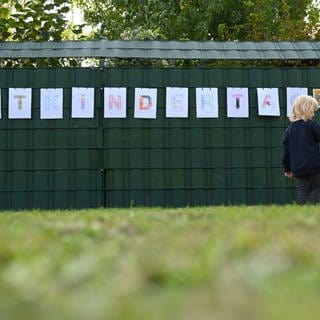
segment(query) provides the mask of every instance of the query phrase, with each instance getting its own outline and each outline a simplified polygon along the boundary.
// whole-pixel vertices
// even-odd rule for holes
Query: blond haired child
[[[318,108],[318,101],[311,97],[306,95],[301,95],[295,99],[289,119],[291,123],[286,130],[283,143],[284,147],[284,153],[282,162],[286,177],[290,178],[294,177],[298,179],[297,192],[297,204],[304,204],[309,200],[314,204],[319,202],[320,198],[320,151],[319,147],[320,137],[320,125],[313,119]]]

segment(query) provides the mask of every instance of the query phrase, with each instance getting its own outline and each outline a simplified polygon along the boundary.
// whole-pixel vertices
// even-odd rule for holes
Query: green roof
[[[124,58],[167,59],[200,59],[205,60],[209,59],[218,60],[299,60],[320,59],[320,41],[281,41],[277,42],[253,41],[150,41],[118,40],[114,41],[106,40],[94,40],[92,41],[66,41],[56,42],[52,41],[42,42],[0,42],[0,58],[47,58],[51,57],[60,58],[74,58],[78,57],[89,58]]]

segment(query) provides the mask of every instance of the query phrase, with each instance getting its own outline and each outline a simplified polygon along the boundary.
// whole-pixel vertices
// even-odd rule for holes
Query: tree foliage
[[[313,0],[214,0],[102,0],[73,0],[84,10],[85,20],[95,29],[94,38],[123,39],[145,39],[182,40],[292,40],[315,39],[320,38],[319,27],[319,9]]]
[[[85,21],[94,29],[90,38],[99,39],[106,38],[112,40],[126,39],[143,40],[195,40],[199,41],[220,40],[278,41],[311,40],[320,38],[320,11],[314,0],[213,0],[96,0],[74,0],[75,4],[83,9]],[[164,61],[165,65],[207,65],[218,65],[228,64],[232,62],[210,61],[176,61]],[[116,59],[115,64],[153,65],[164,63],[158,61],[132,59],[122,60]],[[297,65],[306,62],[289,61],[272,61],[273,65]],[[238,62],[234,64],[261,64],[261,62]],[[264,61],[263,64],[269,64],[271,61]],[[307,61],[306,63],[314,64],[314,61]]]
[[[89,39],[132,40],[196,40],[200,41],[215,40],[251,40],[256,41],[305,40],[320,39],[320,11],[316,1],[312,0],[178,0],[74,0],[70,1],[62,0],[0,0],[0,36],[2,40],[25,41],[43,41],[85,38]],[[83,10],[85,24],[91,26],[92,32],[88,35],[84,36],[81,32],[83,26],[72,26],[66,15],[71,10],[73,5]],[[48,59],[42,61],[38,60],[23,61],[24,65],[43,66],[65,65],[67,63],[78,63],[74,60]],[[166,64],[172,65],[171,61],[161,62],[157,61],[133,59],[129,60],[114,60],[115,64],[126,63],[143,65]],[[12,60],[0,63],[0,65],[20,65],[21,61],[15,62]],[[175,61],[174,64],[193,64],[199,61]]]
[[[3,41],[59,41],[65,39],[67,29],[74,35],[80,34],[81,30],[81,26],[71,27],[65,15],[70,11],[70,2],[63,0],[52,0],[48,1],[32,0],[21,1],[1,0],[0,15],[0,36]],[[65,64],[74,63],[72,60],[66,61],[59,59],[33,59],[15,60],[11,59],[0,62],[2,66],[57,66]]]

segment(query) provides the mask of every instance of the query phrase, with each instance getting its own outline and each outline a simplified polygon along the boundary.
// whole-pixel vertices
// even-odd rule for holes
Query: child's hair
[[[292,111],[288,119],[292,122],[299,120],[303,120],[305,121],[309,120],[313,118],[318,108],[318,104],[317,100],[310,96],[306,95],[299,95],[295,100],[292,107]]]

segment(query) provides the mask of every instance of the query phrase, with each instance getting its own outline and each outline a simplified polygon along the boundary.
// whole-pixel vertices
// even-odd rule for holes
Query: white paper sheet
[[[199,118],[218,118],[218,89],[216,88],[196,88],[196,117]]]
[[[286,94],[287,92],[287,116],[290,116],[292,110],[292,106],[294,102],[295,99],[300,95],[307,95],[308,93],[308,89],[306,88],[291,87],[287,87]]]
[[[278,89],[279,88],[257,88],[258,102],[258,114],[261,116],[280,116],[279,98]]]
[[[157,89],[143,88],[135,88],[135,99],[134,118],[141,118],[154,119],[156,118],[157,106]]]
[[[320,89],[316,88],[318,89],[313,89],[313,98],[315,98],[318,102],[319,106],[320,104]]]
[[[94,116],[94,88],[73,87],[75,88],[72,88],[72,118],[93,118]]]
[[[31,109],[32,89],[30,88],[9,88],[9,119],[31,119]]]
[[[242,118],[248,118],[249,116],[248,90],[248,88],[234,88],[228,87],[227,90],[227,117]]]
[[[126,118],[126,95],[127,89],[123,87],[123,88],[110,87],[108,88],[104,88],[104,118]]]
[[[40,118],[43,119],[62,119],[63,117],[63,89],[61,88],[50,89],[42,88],[40,91]]]
[[[187,118],[188,116],[188,88],[167,87],[166,90],[166,117],[171,118]]]

